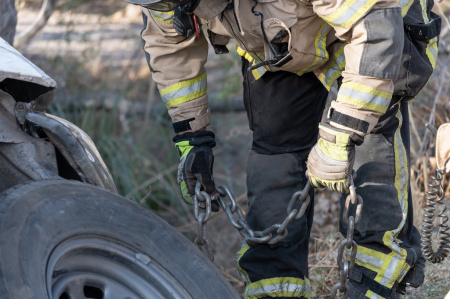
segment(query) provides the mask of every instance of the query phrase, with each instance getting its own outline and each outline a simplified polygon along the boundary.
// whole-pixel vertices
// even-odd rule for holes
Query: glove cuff
[[[187,132],[173,137],[173,142],[177,144],[183,141],[188,141],[189,145],[192,146],[208,146],[212,148],[216,145],[215,139],[215,135],[213,132],[209,131],[198,131],[194,132]]]
[[[319,134],[320,138],[324,139],[324,140],[334,144],[356,145],[360,145],[364,142],[364,137],[352,131],[347,130],[335,127],[328,123],[319,123]]]

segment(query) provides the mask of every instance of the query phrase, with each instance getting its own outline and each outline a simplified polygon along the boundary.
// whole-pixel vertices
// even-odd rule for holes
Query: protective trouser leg
[[[424,259],[421,253],[419,232],[413,225],[412,200],[409,188],[409,137],[407,103],[397,102],[397,99],[393,99],[391,108],[379,121],[372,133],[365,137],[364,143],[356,149],[356,159],[354,167],[356,171],[355,185],[356,191],[363,199],[363,207],[360,221],[355,228],[354,239],[358,245],[355,267],[349,273],[351,298],[396,298],[399,285],[407,280],[412,285],[418,287],[423,281]],[[340,230],[345,236],[347,227],[341,216]],[[343,209],[345,195],[341,201],[341,212]],[[350,209],[350,215],[354,214],[354,209]]]
[[[287,215],[287,206],[293,194],[304,187],[306,180],[305,174],[306,168],[305,161],[310,149],[316,142],[318,126],[327,96],[327,92],[313,74],[306,74],[302,76],[285,72],[267,73],[257,81],[246,71],[248,65],[245,60],[243,64],[244,82],[244,99],[253,135],[252,149],[249,155],[247,181],[249,204],[246,220],[250,227],[256,231],[261,231],[277,223],[281,224]],[[313,217],[313,190],[310,191],[311,203],[303,217],[290,223],[286,238],[275,244],[244,244],[238,255],[238,268],[246,284],[245,298],[310,298],[311,292],[308,277],[308,243]]]

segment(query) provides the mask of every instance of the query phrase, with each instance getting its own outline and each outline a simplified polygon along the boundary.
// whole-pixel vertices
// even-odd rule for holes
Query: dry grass
[[[96,136],[95,141],[105,144],[105,150],[110,150],[112,169],[116,169],[114,176],[124,185],[123,194],[138,201],[144,206],[156,209],[160,215],[191,239],[195,236],[196,225],[189,207],[177,200],[177,188],[174,182],[176,167],[176,157],[172,149],[164,117],[154,118],[160,110],[149,110],[147,103],[152,104],[156,101],[150,79],[137,37],[140,25],[128,24],[125,17],[136,22],[140,17],[131,10],[107,11],[108,15],[86,17],[81,10],[89,7],[86,1],[79,0],[80,8],[72,8],[68,15],[66,6],[56,12],[43,34],[37,37],[23,53],[41,62],[40,67],[57,79],[60,87],[59,99],[77,100],[88,97],[97,104],[115,95],[120,95],[118,102],[134,103],[123,113],[119,113],[119,135],[111,139],[100,139],[104,132],[96,133],[97,123],[91,123],[92,135]],[[440,56],[436,71],[424,91],[411,105],[411,150],[412,166],[411,173],[416,221],[416,226],[420,227],[421,216],[427,179],[432,173],[434,141],[424,127],[430,122],[436,127],[442,123],[450,121],[450,65],[447,54]],[[315,216],[310,245],[309,265],[315,299],[329,293],[339,276],[336,263],[337,247],[342,237],[337,231],[339,194],[323,191],[318,193],[316,199]],[[216,132],[221,149],[216,152],[215,176],[218,184],[227,184],[238,197],[241,208],[246,205],[245,183],[246,159],[251,137],[244,112],[232,112],[214,114],[212,129]],[[243,284],[235,269],[235,254],[242,242],[241,236],[230,226],[223,212],[213,216],[208,225],[208,236],[214,248],[215,262],[239,292],[243,292]],[[448,259],[444,264],[435,265],[429,264],[427,268],[427,279],[425,285],[417,291],[411,291],[407,298],[443,298],[448,291],[450,273]],[[90,36],[90,27],[98,31],[112,32],[111,28],[127,31],[125,36],[105,36],[100,43]],[[226,61],[229,76],[239,79],[239,68],[230,61]],[[444,22],[444,32],[447,36],[442,49],[450,49],[449,25]],[[92,114],[82,114],[81,125],[85,126],[90,125],[85,118],[98,116],[98,110]],[[143,104],[144,109],[137,109],[141,113],[133,114],[133,104]],[[448,13],[450,5],[442,1],[441,8]],[[44,40],[52,35],[60,35],[60,40]],[[450,191],[448,175],[444,183],[446,190]],[[149,122],[142,118],[150,115],[153,120]],[[109,0],[112,6],[122,1]],[[216,60],[208,62],[210,66],[217,64]],[[96,10],[101,9],[101,5],[94,5]],[[155,135],[148,137],[150,130]]]

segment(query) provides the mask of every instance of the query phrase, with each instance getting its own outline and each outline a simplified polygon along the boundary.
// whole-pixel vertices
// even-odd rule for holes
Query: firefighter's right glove
[[[319,140],[310,152],[307,162],[307,175],[311,183],[315,187],[320,188],[325,187],[345,194],[349,193],[350,179],[355,157],[355,145],[360,145],[363,141],[363,137],[353,132],[336,128],[326,122],[319,125]]]
[[[214,133],[207,131],[198,131],[196,132],[190,132],[175,136],[173,139],[180,155],[180,162],[177,175],[177,181],[180,187],[183,199],[189,204],[193,203],[193,197],[195,194],[195,186],[198,180],[201,185],[201,189],[210,195],[212,199],[218,198],[218,195],[213,178],[213,168],[214,158],[212,148],[216,145]],[[217,200],[212,205],[212,211],[218,211],[218,205]]]

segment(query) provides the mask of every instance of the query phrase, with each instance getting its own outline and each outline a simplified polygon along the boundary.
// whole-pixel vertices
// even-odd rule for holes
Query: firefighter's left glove
[[[336,128],[326,122],[319,125],[319,140],[310,152],[307,162],[307,175],[311,183],[315,187],[320,188],[325,187],[345,194],[349,193],[350,179],[353,167],[355,156],[355,145],[360,145],[363,141],[363,137],[353,132]]]
[[[218,196],[213,177],[213,168],[214,158],[212,148],[216,145],[214,133],[209,131],[198,131],[196,132],[190,132],[175,136],[173,140],[180,155],[180,163],[178,167],[177,180],[180,187],[183,198],[187,203],[192,204],[195,193],[195,188],[197,181],[201,184],[201,190],[205,191],[211,198],[215,202],[212,202],[212,210],[217,212],[219,207],[217,201]]]

